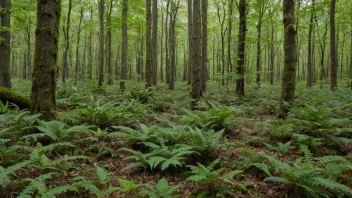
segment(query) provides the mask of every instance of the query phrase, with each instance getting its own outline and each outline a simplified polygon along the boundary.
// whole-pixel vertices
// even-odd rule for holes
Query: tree
[[[146,0],[146,65],[145,69],[147,70],[145,71],[146,77],[146,87],[151,87],[152,85],[152,29],[152,23],[151,4],[151,0]]]
[[[100,0],[99,7],[100,28],[99,43],[99,50],[100,54],[99,59],[100,57],[99,66],[99,70],[98,83],[98,87],[101,87],[104,81],[104,20],[105,0]]]
[[[208,25],[208,0],[202,0],[202,56],[201,63],[202,61],[201,72],[201,87],[203,92],[207,91],[206,90],[207,72],[208,74],[207,70],[208,52],[207,53],[208,47],[208,29],[207,31]],[[230,44],[229,46],[229,56],[230,54]],[[229,59],[229,66],[231,65],[230,62],[230,56]],[[230,38],[232,36],[229,36],[229,41],[231,41]],[[233,0],[230,1],[233,2]]]
[[[313,60],[312,43],[313,26],[314,12],[314,6],[315,0],[312,0],[312,6],[311,4],[312,10],[312,12],[310,18],[309,25],[308,42],[308,59],[307,72],[308,70],[307,85],[309,87],[311,87],[313,83]]]
[[[113,75],[112,58],[112,35],[111,30],[112,32],[111,16],[112,12],[113,0],[110,0],[110,4],[107,19],[107,51],[108,51],[106,59],[107,59],[108,71],[108,84],[111,85],[113,84]]]
[[[69,0],[69,5],[67,17],[66,22],[66,27],[63,28],[64,37],[65,41],[65,47],[63,55],[63,65],[62,80],[65,84],[66,79],[68,76],[68,65],[67,61],[68,57],[68,52],[70,45],[69,35],[70,25],[71,16],[72,6],[72,0]]]
[[[337,61],[336,42],[335,23],[335,14],[336,4],[336,0],[332,0],[331,2],[330,11],[330,52],[331,70],[331,90],[335,91],[336,89],[337,91],[337,68],[338,64]]]
[[[197,108],[197,105],[199,100],[201,96],[201,80],[200,76],[201,72],[201,56],[200,52],[201,40],[201,15],[200,4],[200,0],[193,0],[193,31],[192,36],[193,40],[192,43],[193,47],[192,56],[192,66],[191,64],[192,70],[192,97],[191,108],[193,109]]]
[[[10,13],[11,1],[9,0],[2,0],[0,4],[0,10],[4,9],[6,11],[1,12],[0,19],[1,17],[1,24],[0,24],[4,29],[5,30],[0,32],[0,86],[11,89],[11,85],[10,66],[10,54],[11,56],[10,41],[11,37],[10,32]]]
[[[257,0],[256,3],[255,7],[256,11],[258,14],[258,20],[256,28],[257,28],[257,50],[256,69],[256,78],[257,88],[260,88],[261,84],[261,69],[262,71],[261,60],[261,40],[262,28],[263,18],[265,11],[267,7],[268,1],[266,0]]]
[[[245,52],[246,32],[246,1],[244,0],[240,0],[239,7],[240,16],[239,29],[238,53],[237,68],[237,74],[238,76],[236,80],[236,95],[241,96],[245,96],[245,91],[244,93],[245,88],[244,81],[244,72],[245,56]]]
[[[84,13],[83,5],[81,4],[82,2],[80,1],[80,15],[79,22],[77,30],[77,40],[76,53],[76,57],[75,74],[75,83],[77,83],[79,72],[80,58],[79,51],[80,37],[82,29],[81,26]]]
[[[128,44],[127,25],[128,4],[128,0],[122,0],[122,25],[121,23],[122,29],[121,27],[122,33],[122,38],[121,57],[121,74],[120,72],[121,78],[120,76],[121,81],[120,86],[120,90],[123,91],[124,89],[124,81],[127,80],[127,58],[128,54],[127,49]]]
[[[169,44],[170,48],[169,68],[169,86],[170,90],[174,90],[175,82],[176,62],[176,18],[178,9],[179,1],[179,0],[175,3],[173,0],[171,0],[170,18],[169,31]]]
[[[152,49],[152,60],[151,64],[152,70],[152,85],[157,85],[157,77],[158,59],[158,4],[158,0],[153,0],[152,7],[153,20],[152,23],[152,45],[151,43]]]
[[[193,66],[192,60],[193,60],[192,56],[193,52],[193,43],[192,45],[193,39],[192,37],[193,33],[193,11],[192,7],[193,3],[193,0],[188,0],[187,2],[188,20],[188,73],[187,71],[188,79],[188,84],[191,84],[191,80],[192,74],[191,72],[193,67],[192,64]]]
[[[293,105],[296,81],[297,54],[296,32],[295,25],[295,5],[294,0],[283,0],[283,12],[284,34],[284,68],[282,82],[282,89],[280,106],[278,118],[285,118],[287,113],[289,112],[289,108]]]
[[[35,56],[34,68],[33,75],[32,88],[30,97],[31,101],[30,110],[31,114],[41,114],[41,118],[47,121],[56,119],[56,99],[55,95],[56,89],[56,74],[58,47],[60,15],[60,0],[37,0],[37,24],[36,33]]]

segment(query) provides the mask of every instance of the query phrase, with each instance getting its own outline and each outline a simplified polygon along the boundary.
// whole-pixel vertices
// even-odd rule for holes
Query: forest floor
[[[278,85],[263,84],[259,90],[252,85],[247,86],[246,97],[240,99],[234,95],[234,85],[221,87],[215,82],[210,82],[197,111],[190,111],[189,86],[185,83],[178,82],[174,92],[169,91],[166,85],[160,85],[148,91],[144,89],[144,85],[133,82],[126,82],[127,90],[120,94],[118,86],[106,86],[97,91],[95,81],[79,82],[68,81],[65,85],[59,83],[57,91],[58,115],[57,121],[48,122],[40,121],[38,115],[30,116],[27,111],[0,105],[0,197],[166,197],[339,197],[352,197],[352,91],[347,88],[342,88],[335,92],[330,92],[328,82],[319,82],[311,89],[299,83],[296,90],[295,104],[286,120],[276,119],[281,89]],[[30,82],[15,79],[13,90],[20,94],[29,96]],[[348,82],[340,82],[342,87]]]

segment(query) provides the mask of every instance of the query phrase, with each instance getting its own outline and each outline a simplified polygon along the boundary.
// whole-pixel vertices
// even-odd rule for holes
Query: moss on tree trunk
[[[1,87],[0,88],[0,100],[2,103],[6,103],[7,101],[16,105],[21,109],[28,109],[30,106],[30,99],[27,97],[20,95],[15,92],[5,88]]]

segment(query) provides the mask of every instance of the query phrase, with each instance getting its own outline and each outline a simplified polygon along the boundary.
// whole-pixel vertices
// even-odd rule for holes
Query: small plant
[[[7,112],[8,110],[8,102],[7,100],[5,104],[2,103],[2,101],[0,101],[0,114],[3,114]]]
[[[5,168],[1,166],[0,167],[0,186],[3,187],[4,187],[10,183],[11,183],[11,177],[13,174],[14,176],[16,171],[21,170],[27,166],[28,165],[32,163],[31,161],[25,161],[18,163],[14,165]]]
[[[175,196],[175,192],[181,185],[170,186],[169,187],[168,182],[165,178],[161,178],[163,179],[159,180],[155,187],[152,186],[148,184],[144,184],[144,188],[141,190],[139,194],[143,196],[147,196],[150,198],[161,198],[180,197],[176,195]]]
[[[68,138],[69,138],[72,133],[86,133],[90,132],[89,127],[85,126],[77,126],[71,127],[59,121],[53,121],[47,122],[43,121],[39,121],[39,126],[37,126],[37,129],[43,133],[39,133],[28,135],[23,137],[24,139],[28,138],[30,139],[34,139],[35,142],[39,138],[46,137],[50,139],[52,141],[63,141]]]
[[[207,102],[210,108],[209,110],[205,112],[197,111],[192,112],[186,109],[182,110],[187,114],[182,116],[181,120],[186,124],[192,127],[199,128],[207,130],[209,129],[220,130],[225,128],[229,126],[230,124],[229,122],[231,118],[235,115],[241,114],[242,110],[234,108],[235,107],[230,107],[223,105],[216,105],[210,102]]]
[[[226,186],[225,184],[229,184],[233,185],[234,183],[233,178],[238,175],[242,173],[242,171],[236,170],[225,173],[224,174],[225,168],[215,169],[215,166],[221,161],[219,160],[215,160],[215,161],[208,165],[207,167],[199,163],[198,162],[198,166],[194,166],[190,165],[187,167],[190,167],[193,175],[187,178],[186,180],[193,181],[197,184],[203,186],[203,190],[197,197],[213,196],[226,195],[224,194],[230,195],[234,195],[232,191],[231,192],[231,187]]]
[[[130,149],[124,148],[120,150],[133,154],[125,159],[127,159],[134,161],[123,169],[126,170],[133,168],[142,168],[150,170],[157,168],[164,170],[173,167],[182,166],[187,155],[193,154],[192,147],[185,145],[179,145],[167,146],[163,145],[161,146],[151,143],[142,143],[151,148],[151,151],[145,154],[141,152]]]
[[[201,156],[205,156],[210,154],[215,151],[216,151],[222,147],[222,144],[220,144],[220,140],[223,136],[224,130],[218,131],[220,132],[216,132],[213,130],[203,131],[197,128],[195,129],[189,128],[190,134],[190,144],[196,152],[198,152]]]
[[[160,136],[159,131],[159,127],[155,126],[148,128],[143,124],[140,124],[139,130],[135,130],[131,128],[127,127],[120,126],[116,127],[112,127],[112,128],[117,129],[124,131],[125,132],[117,132],[111,133],[106,137],[114,139],[118,138],[122,140],[125,146],[126,145],[131,145],[131,146],[139,144],[143,142],[161,143],[164,141],[163,140]]]
[[[277,142],[277,146],[274,146],[270,144],[263,142],[263,143],[269,150],[273,150],[278,151],[284,153],[288,153],[290,150],[296,148],[293,146],[291,146],[291,141],[285,143]]]
[[[264,181],[269,181],[287,184],[288,185],[292,185],[294,189],[293,189],[297,196],[302,196],[301,192],[302,193],[311,197],[332,197],[334,193],[336,195],[343,194],[351,196],[352,194],[352,190],[346,186],[336,182],[330,178],[326,178],[325,173],[327,172],[323,168],[315,166],[314,162],[316,159],[312,156],[310,152],[304,145],[301,149],[305,152],[305,156],[296,160],[292,165],[289,163],[283,162],[279,160],[274,157],[263,154],[269,161],[273,165],[271,166],[262,163],[254,164],[253,165],[262,170],[268,175]],[[270,169],[274,169],[275,172],[280,173],[279,176],[275,176],[271,173]],[[327,158],[320,160],[324,161],[329,159]]]
[[[135,87],[132,87],[129,94],[129,98],[133,100],[137,100],[143,104],[148,102],[148,100],[154,97],[156,93],[151,91],[150,89],[139,89]]]
[[[103,103],[103,105],[100,101],[96,101],[95,104],[89,106],[83,109],[79,109],[78,112],[79,117],[78,118],[79,121],[98,126],[102,128],[108,127],[114,123],[114,118],[115,108],[113,107],[117,104],[111,103]]]
[[[120,178],[116,179],[119,181],[120,187],[118,187],[118,190],[125,193],[129,195],[136,195],[138,194],[137,189],[141,187],[143,185],[139,184],[135,184],[133,180],[129,180],[119,179]]]

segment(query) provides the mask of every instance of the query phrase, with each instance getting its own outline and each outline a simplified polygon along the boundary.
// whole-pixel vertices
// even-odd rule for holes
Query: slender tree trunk
[[[193,31],[193,7],[192,9],[193,4],[193,0],[189,0],[187,1],[188,3],[188,59],[189,57],[188,66],[188,84],[191,84],[191,79],[192,75],[191,71],[193,70],[193,62],[192,64],[193,58],[192,56],[193,52],[193,37],[192,39]]]
[[[261,33],[262,19],[260,16],[257,26],[257,52],[256,69],[256,80],[257,88],[260,88],[261,84]]]
[[[201,87],[203,92],[207,91],[206,90],[207,73],[208,57],[208,27],[207,23],[208,23],[207,17],[208,9],[208,0],[202,0],[202,57],[201,62],[202,60],[201,75]],[[231,52],[230,50],[230,46],[229,46],[228,50],[229,56]],[[229,43],[231,40],[229,35],[229,37]],[[227,66],[231,67],[231,63]],[[232,23],[230,21],[230,28]],[[229,61],[230,63],[230,59],[229,57]],[[231,0],[232,2],[234,1],[232,0]]]
[[[152,68],[152,60],[153,56],[152,49],[152,21],[151,4],[151,0],[146,0],[146,69],[145,73],[146,75],[146,86],[147,88],[152,86],[153,81],[152,76],[153,69]]]
[[[65,84],[66,79],[68,76],[68,64],[67,60],[68,56],[68,52],[70,45],[69,38],[70,22],[72,7],[72,0],[69,0],[69,4],[68,13],[66,21],[66,27],[63,28],[64,35],[65,41],[65,45],[66,45],[64,50],[63,59],[63,65],[62,80]]]
[[[173,91],[174,89],[175,84],[176,66],[176,55],[177,57],[176,50],[176,31],[175,31],[177,11],[178,7],[179,0],[177,2],[177,6],[176,3],[173,1],[171,1],[170,18],[170,36],[169,40],[170,44],[170,64],[169,73],[170,77],[169,85],[169,89]]]
[[[27,60],[26,58],[27,63],[26,63],[28,70],[28,77],[26,76],[26,80],[28,78],[30,80],[32,79],[32,68],[31,64],[32,66],[31,45],[31,28],[30,30],[31,19],[32,18],[28,17],[29,19],[28,24],[26,28],[26,36],[27,52]],[[27,73],[25,74],[27,75]]]
[[[0,33],[0,37],[4,39],[3,41],[0,41],[0,86],[3,87],[11,89],[11,84],[10,63],[11,49],[10,42],[11,38],[10,31],[8,30],[2,30]],[[1,26],[8,28],[10,28],[10,13],[11,1],[9,0],[2,0],[0,4],[0,8],[6,10],[0,13],[1,19]]]
[[[80,17],[78,26],[77,35],[77,40],[76,53],[76,57],[75,74],[75,82],[76,84],[78,79],[79,73],[80,57],[79,53],[80,37],[82,29],[81,30],[81,25],[83,17],[84,12],[83,7],[81,4],[80,15]]]
[[[314,10],[314,6],[315,0],[312,0],[312,6],[311,4],[312,9],[311,16],[310,15],[308,38],[308,63],[307,68],[308,72],[307,81],[307,86],[310,87],[313,85],[313,64],[312,47],[312,40],[313,28]]]
[[[243,96],[245,96],[245,85],[244,76],[245,70],[244,72],[245,55],[245,51],[246,31],[246,1],[244,0],[240,0],[239,7],[240,16],[239,31],[239,39],[238,48],[237,75],[239,76],[236,80],[236,95]]]
[[[297,49],[296,36],[297,36],[295,26],[294,28],[295,22],[295,5],[294,0],[283,0],[283,6],[284,40],[284,57],[285,55],[284,63],[284,67],[282,83],[282,92],[280,105],[279,116],[281,118],[285,118],[291,106],[293,105],[296,82],[297,53]]]
[[[104,80],[104,20],[105,4],[105,0],[100,0],[99,7],[100,26],[99,45],[99,51],[100,49],[99,57],[100,61],[99,62],[99,68],[98,83],[98,87],[102,87]]]
[[[158,0],[151,0],[153,1],[152,8],[153,19],[152,23],[152,49],[152,64],[151,62],[152,70],[152,84],[153,86],[157,85],[157,78],[158,60],[158,3],[157,5]]]
[[[335,91],[336,89],[337,91],[337,65],[338,65],[337,61],[336,42],[335,23],[335,14],[336,4],[336,0],[332,0],[331,2],[330,13],[330,49],[331,67],[331,90]]]
[[[112,58],[112,42],[111,27],[112,29],[111,21],[111,17],[113,2],[113,0],[110,0],[110,4],[109,11],[107,19],[107,46],[108,50],[107,57],[108,73],[109,75],[107,84],[111,85],[113,84],[113,75]]]
[[[88,55],[88,71],[89,79],[91,80],[93,77],[93,51],[92,34],[93,30],[90,30],[89,33],[89,47],[88,52],[89,50]],[[93,7],[91,4],[90,15],[90,21],[93,21]]]
[[[193,44],[192,59],[192,92],[192,96],[191,109],[196,109],[198,104],[198,102],[201,96],[201,56],[200,52],[201,40],[201,15],[200,4],[200,0],[193,0],[193,34],[192,39],[193,37],[192,46]]]
[[[127,66],[128,68],[127,61],[128,54],[127,51],[128,44],[127,25],[128,6],[128,0],[122,0],[122,45],[121,50],[122,48],[121,57],[121,78],[120,90],[123,91],[125,87],[125,82],[123,81],[127,80]]]
[[[161,82],[164,82],[164,73],[163,56],[163,49],[164,33],[164,14],[165,13],[161,12],[162,16],[160,17],[162,18],[161,25],[161,30],[160,47],[160,76]]]
[[[83,60],[81,74],[81,79],[85,80],[83,79],[85,79],[86,67],[86,61],[87,63],[86,59],[87,55],[86,57],[87,49],[87,33],[85,32],[84,48]]]
[[[56,91],[56,74],[59,33],[60,13],[60,1],[54,0],[38,0],[37,9],[37,25],[36,34],[35,57],[33,76],[31,95],[30,114],[41,114],[41,118],[47,121],[54,120],[56,117],[56,97],[55,99]]]
[[[275,57],[275,53],[274,38],[274,34],[275,30],[272,16],[271,19],[271,33],[270,50],[270,57],[269,74],[269,80],[271,85],[275,84],[274,83],[274,71]]]

